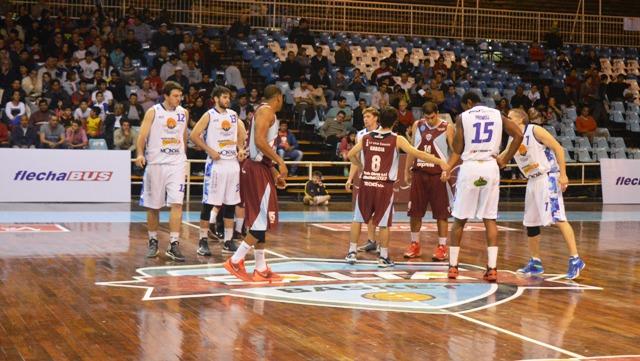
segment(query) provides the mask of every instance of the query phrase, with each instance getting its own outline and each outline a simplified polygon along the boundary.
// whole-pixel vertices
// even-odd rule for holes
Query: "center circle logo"
[[[428,301],[434,299],[434,297],[428,294],[409,292],[373,292],[363,294],[362,297],[372,300],[380,301],[403,302],[411,302]]]
[[[176,120],[172,118],[168,118],[166,124],[169,129],[173,129],[175,128],[177,124]]]
[[[229,120],[226,119],[221,122],[221,128],[225,131],[229,131],[231,128],[231,124]]]

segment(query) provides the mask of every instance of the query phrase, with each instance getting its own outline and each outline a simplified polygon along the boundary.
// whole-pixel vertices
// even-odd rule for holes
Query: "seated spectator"
[[[201,82],[203,77],[200,68],[197,67],[195,61],[191,59],[187,61],[186,76],[190,84],[197,84]]]
[[[122,79],[118,70],[111,71],[111,77],[109,83],[108,88],[113,95],[113,99],[117,102],[125,102],[127,99],[126,87],[126,83]],[[113,106],[113,102],[110,102],[109,105]]]
[[[90,116],[86,120],[84,124],[84,128],[86,128],[86,132],[89,138],[99,138],[101,135],[102,120],[100,117],[101,111],[98,106],[91,107]]]
[[[21,99],[20,92],[14,91],[11,97],[11,101],[5,105],[4,114],[5,118],[10,125],[14,126],[19,123],[21,118],[25,115],[30,116],[30,110]]]
[[[54,149],[60,149],[64,148],[65,140],[65,131],[63,127],[58,123],[58,116],[50,116],[49,121],[40,127],[40,144],[41,148]]]
[[[516,88],[515,93],[512,97],[510,103],[512,108],[520,108],[526,111],[530,108],[532,104],[528,96],[524,94],[524,89],[522,86],[518,85]]]
[[[87,82],[83,80],[79,81],[79,86],[76,90],[71,96],[71,104],[74,106],[79,106],[82,100],[89,102],[90,100],[91,102],[91,92],[88,91]]]
[[[529,123],[541,126],[545,125],[546,120],[542,113],[536,108],[533,107],[528,109],[527,114],[529,119]]]
[[[302,202],[306,205],[328,205],[331,197],[328,193],[323,183],[322,177],[322,173],[319,171],[314,171],[312,176],[312,180],[307,181],[305,188],[305,195]]]
[[[443,78],[447,76],[448,72],[446,65],[444,60],[445,60],[443,56],[440,56],[437,60],[432,69],[433,75],[440,74]]]
[[[262,101],[262,98],[258,89],[254,87],[250,89],[249,94],[249,100],[248,98],[249,103],[254,109],[258,106],[259,106]]]
[[[353,128],[357,130],[360,130],[364,128],[364,123],[363,112],[367,107],[366,101],[364,99],[360,99],[358,103],[358,107],[357,107],[353,110],[352,123]]]
[[[439,107],[444,103],[445,99],[444,93],[441,89],[437,81],[433,80],[429,83],[429,87],[426,91],[425,96],[424,94],[425,101],[429,101],[435,103]]]
[[[124,115],[129,122],[130,122],[132,126],[140,126],[144,115],[144,111],[142,107],[138,102],[138,98],[136,93],[131,93],[130,97],[128,102],[124,104]]]
[[[238,92],[243,93],[246,91],[244,81],[243,83],[242,75],[239,69],[234,65],[230,65],[225,69],[224,78],[229,87],[234,87]]]
[[[89,117],[91,109],[90,109],[87,101],[83,100],[80,104],[80,106],[74,111],[73,115],[74,119],[76,119],[82,122],[85,122],[88,117]]]
[[[128,25],[128,29],[130,29],[134,32],[134,36],[137,41],[142,44],[149,42],[151,38],[151,30],[152,32],[151,26],[143,22],[139,16],[133,17],[133,23]]]
[[[496,109],[500,111],[503,116],[507,117],[510,109],[509,103],[506,98],[501,98],[496,107]]]
[[[335,146],[339,140],[348,134],[348,130],[346,127],[345,118],[346,114],[342,111],[339,111],[334,119],[330,119],[326,120],[322,126],[319,131],[319,135],[323,138],[325,143],[329,145]]]
[[[348,152],[355,146],[357,138],[356,136],[357,134],[355,130],[351,130],[346,136],[342,138],[338,146],[338,150],[337,151],[339,155],[341,161],[350,161],[348,157]]]
[[[344,74],[341,70],[337,70],[335,74],[335,78],[332,79],[331,91],[332,90],[334,94],[335,95],[340,95],[343,91],[347,90],[349,84],[347,79]]]
[[[335,65],[344,71],[346,67],[348,68],[352,67],[352,61],[353,57],[347,43],[343,41],[340,45],[339,49],[336,50],[334,56],[335,61]]]
[[[443,111],[450,114],[453,119],[462,112],[461,101],[461,97],[457,93],[454,85],[449,85],[447,88],[447,93],[441,107]]]
[[[373,93],[371,102],[371,106],[377,109],[381,109],[381,100],[384,99],[384,105],[388,105],[389,101],[388,86],[386,83],[382,83],[377,91]]]
[[[529,55],[530,61],[535,62],[540,62],[544,61],[545,57],[545,55],[544,50],[540,47],[538,42],[537,41],[533,41],[529,49]]]
[[[209,108],[205,105],[204,97],[203,96],[199,96],[195,101],[194,105],[189,109],[190,113],[189,112],[190,123],[193,122],[193,126],[196,126],[195,125],[200,118],[207,112]],[[246,128],[247,123],[245,121],[245,130]]]
[[[557,59],[557,63],[560,68],[566,71],[572,70],[573,66],[570,59],[569,58],[566,53],[562,52],[561,52],[558,57]]]
[[[92,52],[87,51],[85,55],[85,59],[84,59],[78,63],[82,71],[81,75],[81,79],[86,80],[84,81],[90,82],[94,79],[95,71],[99,69],[98,63],[93,60],[94,54],[90,53]]]
[[[302,67],[303,71],[306,71],[310,66],[310,59],[307,53],[305,48],[300,47],[298,48],[298,52],[296,55],[296,62]]]
[[[557,128],[559,127],[559,123],[562,119],[563,112],[557,103],[555,97],[549,97],[548,101],[548,105],[545,114],[545,118],[547,119],[547,123],[552,125]]]
[[[75,71],[70,71],[66,73],[66,75],[65,80],[62,85],[63,90],[68,94],[66,95],[72,96],[78,89],[79,85],[79,81],[77,77],[77,75]]]
[[[151,68],[149,74],[145,80],[149,81],[150,85],[150,88],[156,91],[157,92],[162,89],[163,83],[163,82],[162,78],[158,75],[158,71],[154,68]]]
[[[122,121],[126,120],[126,117],[124,115],[124,105],[121,103],[116,103],[113,113],[109,114],[105,117],[104,124],[104,137],[109,149],[113,149],[114,143],[113,135],[115,130],[120,128]]]
[[[138,135],[135,129],[131,128],[131,123],[127,119],[123,119],[120,123],[121,127],[117,128],[114,132],[113,137],[115,149],[124,150],[128,150],[134,152],[136,148],[136,143]]]
[[[531,104],[535,104],[537,102],[536,101],[540,100],[541,96],[538,90],[538,89],[537,85],[532,85],[531,89],[527,92],[527,95],[529,99]]]
[[[85,130],[81,127],[81,122],[74,119],[70,127],[66,129],[66,147],[70,149],[86,149],[88,144],[88,139]]]
[[[97,104],[97,98],[96,96],[99,91],[103,95],[103,99],[107,104],[112,104],[114,97],[114,96],[111,90],[107,89],[107,82],[103,80],[100,80],[97,84],[98,88],[94,91],[93,92],[91,96],[91,101],[93,104]]]
[[[74,119],[73,111],[72,110],[71,105],[65,105],[65,106],[59,114],[59,121],[61,125],[65,128],[66,128],[70,127],[72,122]]]
[[[293,28],[290,33],[289,36],[290,41],[297,44],[299,49],[301,48],[301,45],[315,45],[315,40],[313,36],[310,31],[308,19],[303,18],[299,20],[298,26]]]
[[[294,88],[293,87],[294,82],[299,81],[304,74],[304,68],[296,61],[296,57],[294,51],[289,51],[287,54],[287,59],[283,62],[281,64],[279,71],[279,80],[289,82],[290,87]]]
[[[178,67],[178,57],[175,55],[171,55],[169,58],[169,62],[164,63],[161,67],[159,75],[162,81],[167,81],[167,80],[170,76],[174,75],[176,67]],[[157,88],[155,89],[159,89],[161,88]]]
[[[326,119],[332,119],[336,118],[338,112],[341,111],[345,113],[345,122],[351,123],[352,121],[353,110],[349,107],[345,98],[341,96],[337,101],[337,106],[329,109],[326,114]]]
[[[98,92],[97,94],[96,92],[96,101],[94,105],[94,106],[99,108],[101,112],[100,113],[101,120],[105,118],[107,113],[110,111],[111,107],[104,98],[103,94],[102,92]],[[121,103],[115,103],[116,105],[119,104],[123,104]]]
[[[151,44],[151,49],[158,49],[162,47],[169,49],[175,50],[175,46],[172,35],[168,33],[168,28],[167,23],[161,23],[159,29],[152,35]]]
[[[321,89],[317,90],[310,85],[307,80],[303,78],[300,83],[299,87],[294,90],[293,95],[295,104],[294,107],[295,113],[300,117],[304,115],[305,123],[314,124],[317,128],[319,125],[319,119],[318,112],[327,104]]]
[[[30,124],[28,116],[24,115],[20,119],[19,125],[13,127],[11,134],[11,146],[14,148],[35,148],[37,143],[37,132]]]
[[[0,122],[0,148],[6,148],[10,146],[10,134],[9,130],[7,126],[4,122]]]
[[[70,104],[70,97],[62,88],[59,80],[55,79],[51,82],[51,89],[45,95],[45,97],[49,98],[49,108],[52,110],[59,109],[63,108],[65,104]]]
[[[393,79],[395,83],[398,87],[404,91],[408,91],[413,87],[415,83],[414,79],[409,77],[410,73],[406,72],[402,72],[400,76],[398,77],[393,77]]]
[[[379,68],[374,71],[371,76],[371,82],[381,86],[381,85],[385,79],[391,79],[393,75],[393,70],[388,64],[387,60],[381,60]]]
[[[311,77],[310,82],[315,89],[322,89],[325,99],[327,103],[331,103],[334,98],[335,94],[332,89],[332,83],[331,78],[328,73],[327,68],[323,67],[319,69],[317,73],[312,73]]]
[[[624,95],[625,90],[630,86],[625,81],[625,74],[618,74],[615,82],[612,82],[608,84],[606,91],[607,96],[609,101],[624,101],[625,98]]]
[[[151,84],[149,80],[145,79],[142,83],[142,88],[137,93],[139,100],[141,107],[142,105],[143,112],[145,112],[157,102],[159,95],[156,90],[151,88]]]
[[[349,85],[348,84],[347,90],[352,91],[357,99],[359,99],[360,95],[360,93],[365,92],[367,92],[367,89],[365,83],[363,83],[363,78],[360,74],[359,70],[357,68],[354,72],[354,76],[353,79]]]
[[[30,117],[30,121],[32,125],[39,127],[42,125],[49,123],[51,116],[53,115],[49,108],[47,100],[41,99],[38,103],[38,111],[34,112]]]
[[[28,76],[22,79],[21,84],[22,89],[29,97],[36,98],[42,94],[42,80],[38,78],[37,70],[31,69]]]
[[[252,118],[254,111],[253,105],[249,104],[249,99],[247,94],[242,94],[238,96],[238,102],[232,108],[238,115],[239,118],[244,122],[245,126],[248,125],[248,121]]]
[[[128,30],[125,39],[121,44],[122,49],[124,53],[130,56],[134,59],[141,59],[142,51],[142,44],[135,38],[135,34],[132,30]]]
[[[176,67],[173,75],[168,78],[167,77],[167,81],[172,81],[176,82],[181,85],[184,89],[189,89],[189,84],[190,86],[189,79],[185,76],[183,75],[183,71],[182,67],[178,66],[179,67]]]
[[[575,91],[572,87],[568,85],[564,85],[563,90],[558,96],[557,100],[559,105],[563,107],[569,107],[576,106],[577,102],[577,95]]]
[[[397,71],[399,74],[406,73],[410,75],[414,74],[415,70],[413,63],[411,63],[409,54],[405,54],[401,63],[398,64]]]
[[[122,67],[119,68],[119,72],[123,82],[127,83],[131,80],[139,81],[138,70],[137,68],[133,66],[132,60],[129,56],[125,56],[124,58]]]
[[[399,135],[403,135],[410,139],[411,135],[410,132],[413,124],[415,120],[412,112],[408,107],[408,103],[406,99],[402,98],[404,99],[400,99],[398,106],[398,117],[397,122],[395,128],[395,132]]]
[[[298,143],[296,138],[288,129],[288,122],[280,122],[279,127],[278,136],[276,139],[276,146],[277,152],[280,157],[284,159],[295,161],[301,161],[303,157],[303,152],[298,149]],[[294,176],[297,172],[298,165],[294,164],[295,165],[291,165],[289,174]]]
[[[576,122],[576,132],[582,136],[586,136],[591,141],[596,134],[597,128],[597,124],[594,118],[591,116],[589,106],[584,106],[581,111],[581,114],[577,117]]]

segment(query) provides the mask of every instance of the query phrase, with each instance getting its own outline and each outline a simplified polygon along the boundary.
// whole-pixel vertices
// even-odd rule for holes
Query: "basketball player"
[[[358,131],[356,135],[356,144],[367,134],[375,130],[379,129],[378,121],[379,113],[377,109],[372,107],[368,107],[363,112],[363,116],[364,128]],[[379,246],[375,240],[375,227],[371,221],[367,225],[367,235],[368,239],[366,244],[357,248],[358,252],[366,252],[379,251]],[[350,190],[357,172],[357,168],[352,165],[349,171],[348,179],[345,185],[345,190]],[[361,223],[354,222],[359,226]]]
[[[360,235],[361,223],[367,223],[373,219],[373,225],[380,228],[380,254],[377,266],[383,268],[395,266],[388,254],[389,228],[392,224],[393,208],[393,185],[397,178],[399,159],[399,149],[424,161],[438,164],[446,172],[449,168],[447,162],[430,154],[415,149],[404,137],[395,135],[391,130],[397,119],[397,110],[393,108],[387,108],[380,114],[381,128],[366,135],[348,153],[353,166],[362,169],[360,187],[357,197],[350,237],[350,247],[345,260],[350,264],[354,264],[357,260],[357,241]]]
[[[448,255],[446,243],[448,234],[448,219],[450,215],[448,185],[440,167],[431,163],[425,163],[408,154],[405,164],[405,181],[411,185],[410,192],[410,201],[408,205],[408,214],[410,218],[411,236],[411,242],[403,257],[408,258],[415,258],[421,256],[420,237],[420,230],[422,226],[422,219],[426,213],[427,205],[431,205],[433,219],[437,219],[438,239],[438,244],[432,256],[433,261],[445,261]],[[442,120],[438,116],[438,110],[436,104],[432,102],[426,102],[423,106],[424,118],[414,123],[412,129],[414,147],[441,159],[448,160],[455,130],[452,124]],[[453,164],[458,161],[454,159]]]
[[[461,155],[462,162],[456,184],[456,192],[452,213],[454,220],[451,232],[448,278],[455,279],[458,275],[458,257],[464,227],[468,218],[478,218],[483,220],[485,226],[488,249],[488,258],[487,269],[483,277],[486,281],[493,282],[497,281],[497,227],[496,223],[499,195],[500,168],[503,168],[516,152],[523,139],[522,132],[514,122],[500,114],[498,110],[480,105],[480,97],[472,92],[468,92],[463,95],[461,102],[465,111],[456,118],[456,130],[453,143],[453,152]],[[504,153],[498,156],[503,128],[513,139]]]
[[[243,281],[265,281],[274,282],[281,281],[282,277],[271,271],[265,260],[265,247],[266,231],[278,223],[278,209],[276,187],[284,188],[286,184],[287,169],[283,159],[276,154],[275,140],[278,134],[279,124],[276,114],[281,108],[283,104],[283,95],[280,89],[274,85],[270,85],[265,88],[264,95],[265,101],[256,108],[253,118],[249,125],[249,157],[241,165],[240,183],[241,197],[245,207],[245,224],[248,230],[248,234],[235,253],[223,264],[226,270]],[[254,245],[255,268],[252,277],[247,274],[244,264],[245,256]],[[274,163],[278,165],[278,170],[274,167]]]
[[[518,270],[518,272],[531,275],[539,275],[544,273],[539,251],[540,231],[541,226],[557,225],[568,247],[570,256],[566,279],[575,279],[579,277],[581,271],[585,266],[584,261],[579,257],[573,229],[566,218],[562,193],[568,188],[568,181],[563,147],[543,128],[537,125],[529,124],[527,115],[522,109],[514,109],[509,112],[509,117],[523,130],[524,139],[514,157],[515,161],[522,172],[528,179],[525,202],[525,211],[523,224],[527,227],[529,250],[531,258],[526,266]]]
[[[203,206],[200,217],[199,246],[197,253],[202,256],[211,256],[208,244],[208,237],[210,219],[214,219],[224,204],[223,213],[224,233],[222,253],[233,253],[238,249],[232,239],[234,227],[235,206],[240,203],[240,167],[238,161],[238,153],[244,149],[245,130],[242,122],[235,111],[229,109],[231,92],[227,87],[216,87],[212,93],[214,107],[204,114],[195,126],[190,135],[191,140],[200,148],[206,151],[208,156],[205,166],[205,175],[203,189]],[[205,135],[202,139],[203,131]]]
[[[170,244],[165,253],[171,259],[182,262],[186,261],[179,248],[179,234],[182,218],[182,206],[184,195],[185,169],[187,138],[187,126],[189,119],[188,111],[180,106],[183,89],[177,82],[169,81],[163,85],[164,101],[151,107],[145,114],[137,141],[137,156],[135,163],[140,167],[145,167],[140,205],[147,208],[148,235],[149,239],[147,257],[152,258],[158,256],[158,238],[157,233],[159,222],[159,209],[167,205],[171,207],[169,224],[170,232]]]

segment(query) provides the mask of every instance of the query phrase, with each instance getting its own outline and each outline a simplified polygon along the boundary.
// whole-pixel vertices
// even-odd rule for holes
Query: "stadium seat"
[[[590,143],[588,138],[584,137],[576,137],[575,140],[575,148],[578,150],[586,149],[584,150],[592,151],[592,147]]]
[[[358,106],[358,101],[355,96],[353,91],[342,91],[341,94],[344,98],[346,98],[347,103],[350,107],[354,108]]]
[[[611,104],[612,110],[617,111],[624,112],[625,110],[623,102],[619,101],[612,101]]]
[[[640,159],[640,149],[633,149],[628,151],[628,158],[631,159]],[[613,159],[613,155],[612,153],[612,157]],[[621,158],[619,159],[623,159],[625,158]]]
[[[597,128],[595,132],[601,134],[601,136],[606,138],[607,139],[611,136],[608,128]]]
[[[590,154],[588,150],[584,149],[578,149],[580,150],[576,150],[577,160],[578,162],[583,163],[589,163],[594,161]]]
[[[370,106],[371,104],[371,100],[372,96],[371,93],[365,92],[361,92],[359,95],[359,99],[364,99],[366,102],[367,106]]]
[[[595,161],[599,161],[602,159],[609,159],[609,156],[606,150],[604,149],[598,148],[593,150],[593,157]]]
[[[105,140],[106,139],[89,139],[88,145],[90,150],[107,150],[108,148],[107,144]]]
[[[613,110],[610,114],[610,120],[613,122],[618,123],[625,124],[626,122],[623,115],[621,111],[617,110]]]
[[[629,103],[626,103],[627,107],[627,111],[629,112],[640,113],[640,107],[636,104],[632,102],[631,103],[627,102]]]
[[[624,151],[626,151],[626,145],[623,138],[619,137],[610,137],[609,140],[609,144],[610,142],[611,149],[621,149]]]
[[[565,147],[564,151],[565,155],[565,162],[568,163],[575,163],[575,160],[570,156],[569,152]]]
[[[635,133],[640,133],[640,124],[638,120],[632,120],[634,121],[630,121],[627,125],[628,126],[627,129],[632,132]]]
[[[558,140],[563,147],[564,148],[569,151],[573,151],[574,150],[574,146],[572,140],[565,136],[560,136],[559,135]]]
[[[572,140],[576,138],[575,130],[571,127],[564,124],[562,124],[560,125],[561,129],[561,133],[562,135],[567,137]]]
[[[594,137],[593,140],[593,148],[600,149],[604,149],[608,151],[610,150],[610,147],[607,141],[604,137]]]
[[[555,138],[559,137],[558,136],[558,135],[555,128],[553,126],[545,125],[544,128],[548,132]]]

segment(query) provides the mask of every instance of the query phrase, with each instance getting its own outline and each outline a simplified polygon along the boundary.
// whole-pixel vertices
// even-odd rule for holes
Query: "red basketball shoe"
[[[239,279],[246,282],[251,282],[252,278],[247,274],[246,269],[244,265],[244,260],[240,260],[237,264],[232,262],[230,257],[223,265],[226,270],[233,275]]]
[[[441,245],[439,244],[432,255],[432,260],[435,261],[442,262],[448,259],[448,247],[445,245]]]
[[[498,275],[497,274],[497,268],[491,268],[487,267],[487,269],[483,277],[484,280],[490,282],[496,282],[497,280]]]
[[[270,267],[266,267],[268,268],[264,271],[258,271],[256,268],[253,273],[253,281],[256,282],[265,282],[263,281],[272,282],[282,282],[283,279],[284,278],[276,273],[272,272]]]
[[[458,266],[455,266],[449,265],[448,274],[448,278],[451,279],[457,279],[457,278],[459,274]]]
[[[411,243],[408,247],[406,252],[404,254],[404,258],[416,258],[420,256],[421,254],[421,248],[419,243],[417,242],[411,242]]]

